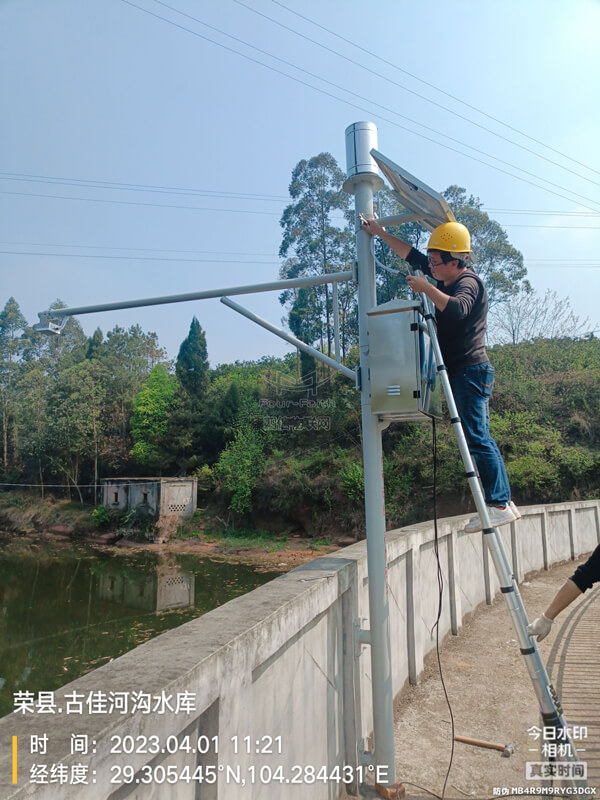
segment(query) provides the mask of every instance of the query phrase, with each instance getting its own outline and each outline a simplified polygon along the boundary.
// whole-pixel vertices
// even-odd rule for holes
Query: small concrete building
[[[140,506],[145,507],[150,515],[158,517],[173,516],[192,516],[197,509],[197,478],[173,478],[157,477],[155,478],[134,478],[102,479],[102,503],[107,509],[116,510],[131,510]]]

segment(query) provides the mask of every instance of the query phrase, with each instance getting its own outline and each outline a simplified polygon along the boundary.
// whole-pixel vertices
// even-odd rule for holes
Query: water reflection
[[[188,555],[173,555],[142,551],[122,553],[69,547],[57,551],[33,545],[16,550],[14,545],[0,544],[0,717],[12,710],[13,692],[54,690],[164,631],[177,626],[276,577],[278,573],[259,573],[246,564],[231,564]]]
[[[194,574],[181,568],[170,558],[163,557],[162,563],[158,563],[154,573],[130,574],[126,575],[111,565],[104,573],[99,575],[96,593],[98,599],[149,611],[163,611],[194,606],[195,598],[195,583]]]

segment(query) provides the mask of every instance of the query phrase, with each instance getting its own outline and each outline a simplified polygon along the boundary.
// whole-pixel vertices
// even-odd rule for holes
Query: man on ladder
[[[488,302],[485,286],[468,264],[471,251],[469,230],[459,222],[448,222],[438,226],[431,234],[426,256],[401,239],[388,233],[375,219],[363,220],[362,227],[368,234],[379,236],[403,259],[412,267],[432,277],[436,282],[436,287],[423,276],[408,275],[406,281],[414,292],[426,295],[435,305],[438,336],[452,391],[470,452],[477,466],[491,525],[495,528],[519,518],[520,514],[511,499],[510,487],[502,456],[489,430],[489,403],[494,381],[494,369],[488,359],[485,349],[485,337]],[[484,525],[478,514],[467,523],[464,530],[469,533],[481,531]]]

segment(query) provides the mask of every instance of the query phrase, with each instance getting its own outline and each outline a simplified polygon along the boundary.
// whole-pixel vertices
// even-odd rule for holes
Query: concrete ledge
[[[260,798],[333,798],[356,793],[361,771],[357,743],[368,737],[372,727],[369,647],[354,644],[357,626],[368,627],[368,579],[365,541],[303,566],[176,629],[171,630],[55,692],[52,698],[34,698],[34,713],[14,713],[0,720],[0,799],[141,798],[222,800],[229,797]],[[437,613],[438,593],[433,523],[429,522],[390,532],[387,537],[393,689],[396,696],[407,680],[417,682],[427,654],[436,644],[431,632]],[[516,579],[592,550],[600,540],[598,501],[588,501],[522,508],[522,519],[501,530]],[[444,600],[439,635],[459,634],[463,618],[483,602],[492,603],[499,586],[482,535],[462,533],[465,516],[439,520],[439,550],[444,581]],[[12,739],[19,736],[18,784],[12,786]],[[29,783],[33,766],[47,765],[48,783]],[[73,735],[87,738],[89,753],[71,752]],[[150,713],[130,707],[145,696],[152,697]],[[55,713],[39,713],[39,702],[53,699]],[[45,753],[30,751],[45,733],[48,738]],[[76,782],[79,764],[88,767],[87,782]],[[331,778],[312,782],[312,768]],[[87,702],[107,704],[90,714]],[[84,713],[67,713],[82,701]],[[164,697],[171,697],[171,705],[161,713]],[[113,752],[125,743],[132,753]],[[114,703],[127,698],[127,711]]]

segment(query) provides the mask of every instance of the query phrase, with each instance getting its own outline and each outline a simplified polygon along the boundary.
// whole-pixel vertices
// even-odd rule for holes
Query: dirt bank
[[[237,532],[217,531],[207,532],[206,520],[183,520],[179,530],[165,543],[152,543],[141,534],[122,537],[113,544],[102,539],[91,517],[93,508],[50,496],[33,499],[22,492],[0,494],[0,529],[9,540],[24,545],[37,542],[58,547],[70,544],[84,544],[102,547],[107,546],[120,550],[141,549],[158,552],[185,553],[236,563],[249,563],[260,569],[287,571],[319,556],[330,552],[353,542],[347,536],[317,541],[298,534],[262,536],[258,531],[254,539],[252,530],[242,536]]]
[[[277,549],[269,550],[269,545],[246,547],[224,546],[216,539],[207,540],[203,536],[198,538],[174,539],[165,544],[141,543],[122,539],[115,544],[113,548],[122,550],[141,549],[157,552],[184,553],[231,562],[249,563],[269,571],[280,569],[286,572],[319,556],[338,550],[340,545],[332,544],[313,545],[309,540],[292,537],[288,542],[277,545]]]

